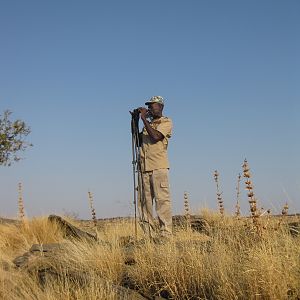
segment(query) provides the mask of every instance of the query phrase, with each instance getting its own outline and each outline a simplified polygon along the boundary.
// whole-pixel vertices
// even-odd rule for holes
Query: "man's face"
[[[152,103],[148,105],[148,108],[151,114],[154,118],[157,117],[161,117],[162,115],[163,106],[159,103]]]

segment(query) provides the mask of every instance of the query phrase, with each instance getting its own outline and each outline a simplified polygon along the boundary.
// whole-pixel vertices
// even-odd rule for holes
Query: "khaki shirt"
[[[169,164],[167,152],[168,144],[168,140],[171,136],[172,132],[172,127],[173,127],[171,119],[166,117],[161,117],[150,122],[151,127],[162,133],[164,137],[162,141],[154,142],[149,135],[145,127],[143,128],[142,135],[142,145],[140,153],[141,155],[141,166],[142,172],[152,171],[158,169],[162,169],[169,168]]]

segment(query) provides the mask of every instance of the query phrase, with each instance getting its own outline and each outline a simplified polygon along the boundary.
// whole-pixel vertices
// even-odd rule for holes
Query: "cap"
[[[164,105],[164,101],[163,97],[159,96],[154,96],[150,98],[149,101],[146,102],[145,105],[148,105],[152,103],[158,103],[162,105]]]

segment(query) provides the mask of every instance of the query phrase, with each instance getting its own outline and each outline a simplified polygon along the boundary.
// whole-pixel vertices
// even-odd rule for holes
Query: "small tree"
[[[18,154],[23,151],[28,147],[32,146],[32,144],[28,143],[25,139],[31,132],[30,128],[26,125],[24,121],[20,120],[16,120],[14,121],[10,120],[10,116],[12,113],[7,109],[0,117],[0,165],[9,166],[14,162],[18,161],[22,158]]]

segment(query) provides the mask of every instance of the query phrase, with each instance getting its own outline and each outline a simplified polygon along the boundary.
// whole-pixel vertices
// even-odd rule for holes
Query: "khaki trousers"
[[[153,203],[155,203],[155,208],[158,219],[159,231],[159,235],[168,235],[172,234],[172,215],[170,194],[169,179],[169,169],[159,169],[151,171],[142,173],[142,181],[140,185],[142,190],[144,190],[144,197],[139,192],[139,197],[138,206],[140,218],[140,223],[142,228],[146,234],[150,234],[152,237],[155,230],[155,226],[153,214]]]

